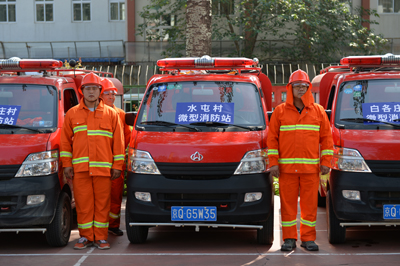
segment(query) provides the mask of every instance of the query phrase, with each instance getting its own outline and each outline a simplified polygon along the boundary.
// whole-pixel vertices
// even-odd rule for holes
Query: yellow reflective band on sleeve
[[[60,157],[68,157],[72,158],[72,153],[64,151],[61,151],[60,153]]]
[[[82,157],[78,158],[72,159],[72,164],[85,163],[89,162],[89,157]]]
[[[86,131],[87,129],[87,125],[83,125],[81,126],[77,126],[73,128],[73,132],[76,133],[82,131]]]
[[[96,130],[88,130],[87,135],[90,136],[104,136],[106,137],[113,138],[113,133],[109,132],[110,131]]]
[[[123,160],[124,160],[125,156],[126,155],[115,155],[113,156],[114,160],[114,161]]]
[[[117,219],[122,215],[119,214],[115,214],[111,212],[110,211],[109,216],[110,218]]]
[[[110,168],[112,167],[112,163],[106,162],[89,162],[89,167],[103,167]]]
[[[301,218],[300,223],[301,221],[301,224],[311,227],[315,227],[316,225],[316,221],[313,222],[305,220]]]
[[[322,150],[321,152],[321,156],[328,155],[332,155],[333,156],[334,151],[332,150]]]
[[[108,222],[106,223],[102,223],[95,221],[94,222],[94,227],[101,228],[108,228],[109,224]]]
[[[88,229],[92,227],[94,223],[94,221],[91,221],[91,222],[83,224],[79,224],[78,222],[78,228],[81,229]]]
[[[317,159],[298,158],[281,158],[277,161],[281,164],[319,164],[320,160],[319,158]]]
[[[288,125],[282,126],[280,127],[280,131],[289,131],[300,130],[304,130],[319,131],[320,130],[320,126],[314,125],[301,124],[297,124],[295,125]]]
[[[284,227],[288,227],[295,226],[297,222],[297,220],[292,220],[294,221],[282,221],[281,223],[283,228]]]
[[[276,149],[268,149],[267,155],[269,156],[270,155],[279,155],[278,150]]]

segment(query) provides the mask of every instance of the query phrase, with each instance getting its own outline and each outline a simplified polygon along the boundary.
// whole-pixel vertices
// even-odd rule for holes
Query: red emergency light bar
[[[36,59],[28,59],[10,58],[12,59],[4,60],[0,60],[0,69],[15,70],[23,70],[21,69],[30,70],[49,70],[59,68],[63,66],[62,62],[58,60],[46,59],[34,60]]]
[[[208,56],[204,56],[200,58],[172,58],[162,59],[157,61],[157,65],[161,68],[172,69],[183,69],[204,68],[219,68],[224,67],[229,68],[252,67],[256,67],[258,64],[258,59],[238,58],[212,58]]]
[[[391,54],[385,54],[387,55],[379,56],[352,56],[343,58],[340,60],[340,64],[342,65],[354,67],[360,66],[361,67],[371,67],[392,66],[399,66],[400,64],[400,56]]]

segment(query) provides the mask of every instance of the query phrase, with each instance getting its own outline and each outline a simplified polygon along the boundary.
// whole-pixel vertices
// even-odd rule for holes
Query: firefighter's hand
[[[118,179],[116,178],[120,177],[121,173],[121,170],[113,169],[111,169],[111,180]]]
[[[72,181],[74,174],[73,167],[65,167],[64,170],[64,175],[65,175],[67,179],[71,179]]]
[[[271,177],[275,177],[279,178],[280,173],[279,170],[279,166],[277,165],[273,165],[275,166],[270,167],[270,175]]]
[[[320,166],[321,174],[323,175],[328,174],[330,172],[330,168],[326,166],[322,165]]]

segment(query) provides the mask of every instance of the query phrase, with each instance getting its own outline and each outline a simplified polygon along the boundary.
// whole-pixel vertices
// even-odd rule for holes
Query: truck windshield
[[[393,79],[389,80],[385,80],[367,80],[353,81],[342,84],[339,91],[336,110],[335,121],[336,125],[344,125],[346,129],[360,129],[375,128],[378,126],[383,129],[400,129],[400,80]]]
[[[47,85],[17,84],[0,84],[0,125],[2,129],[6,128],[16,130],[27,131],[27,133],[32,133],[32,130],[26,130],[29,129],[40,129],[36,132],[45,132],[49,129],[53,128],[57,126],[57,95],[55,87]]]
[[[230,128],[230,130],[254,130],[264,126],[265,122],[258,90],[255,85],[249,83],[229,82],[214,82],[202,81],[197,82],[161,83],[152,85],[147,92],[143,101],[142,106],[138,115],[138,121],[142,126],[153,124],[153,126],[159,126],[163,124],[160,121],[175,123],[177,127],[187,126],[201,128],[201,131],[209,131],[205,128],[218,127]],[[157,124],[151,123],[157,120]]]

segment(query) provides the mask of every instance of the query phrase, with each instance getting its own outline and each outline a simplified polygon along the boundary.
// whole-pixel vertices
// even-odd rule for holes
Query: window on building
[[[281,100],[282,102],[286,102],[286,96],[287,98],[286,93],[287,92],[282,92],[281,95]]]
[[[110,20],[113,21],[121,21],[125,20],[125,0],[109,0]]]
[[[72,0],[73,8],[73,21],[77,22],[82,21],[90,21],[91,19],[91,0]]]
[[[378,0],[378,13],[400,13],[400,0]]]
[[[234,14],[234,0],[213,0],[212,3],[212,14],[215,15],[230,15]]]
[[[177,16],[175,15],[167,14],[159,17],[161,19],[147,20],[146,25],[147,25],[145,35],[145,39],[148,41],[167,41],[169,37],[168,32],[167,34],[166,29],[168,29],[176,25],[177,20]]]
[[[35,0],[36,17],[36,21],[39,22],[52,22],[53,20],[53,6],[54,0]]]
[[[0,22],[16,22],[16,0],[0,0]]]

